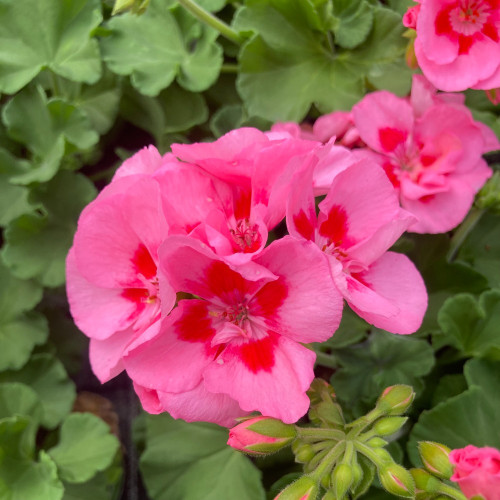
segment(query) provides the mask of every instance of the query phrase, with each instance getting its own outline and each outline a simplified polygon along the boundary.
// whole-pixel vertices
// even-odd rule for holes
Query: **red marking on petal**
[[[371,288],[371,284],[363,278],[363,273],[351,273],[351,277],[355,280],[360,283],[366,287]]]
[[[458,37],[459,45],[459,52],[458,50],[459,55],[468,54],[474,42],[474,37],[460,34]]]
[[[490,8],[494,10],[500,8],[500,0],[482,0],[486,3],[489,4]]]
[[[253,373],[257,373],[260,371],[270,372],[274,364],[274,349],[277,342],[272,334],[262,339],[255,341],[251,341],[241,345],[239,354],[244,365]]]
[[[128,300],[140,304],[145,302],[149,297],[149,293],[147,289],[141,288],[127,288],[123,290],[121,295]]]
[[[396,173],[396,168],[393,164],[389,162],[385,162],[383,165],[383,168],[387,176],[391,183],[395,188],[399,188],[400,186],[400,182],[398,177]]]
[[[379,139],[382,147],[385,151],[390,152],[394,151],[398,145],[405,141],[407,137],[407,132],[403,131],[391,127],[387,127],[379,130]]]
[[[348,230],[348,221],[346,212],[342,207],[335,205],[330,209],[327,220],[322,222],[319,228],[319,231],[321,235],[326,237],[337,246],[340,246],[346,235]]]
[[[270,318],[276,315],[278,308],[281,306],[288,295],[288,288],[283,278],[279,278],[279,279],[266,284],[257,292],[251,305],[251,315],[260,316],[266,318]]]
[[[147,249],[143,244],[140,244],[135,253],[132,259],[132,262],[138,274],[142,274],[146,279],[151,279],[156,277],[157,271],[157,267],[151,255]]]
[[[483,28],[482,33],[486,36],[487,36],[495,42],[499,42],[500,41],[499,32],[498,30],[493,23],[486,23]]]
[[[234,302],[234,296],[235,292],[239,292],[239,295],[243,296],[247,290],[247,284],[245,279],[240,274],[233,270],[226,264],[220,261],[215,261],[208,267],[206,279],[208,288],[212,292],[214,296],[221,298],[227,302],[232,303]]]
[[[427,195],[419,198],[419,201],[425,204],[431,202],[435,197],[435,195]]]
[[[251,202],[251,190],[247,189],[242,189],[236,190],[235,188],[234,197],[234,215],[237,220],[241,219],[250,218]]]
[[[431,165],[435,162],[437,158],[435,156],[429,155],[423,155],[421,156],[420,157],[420,161],[422,165],[422,166],[427,167]]]
[[[185,310],[183,315],[175,324],[175,328],[178,334],[179,339],[188,342],[208,342],[215,334],[215,330],[212,326],[212,321],[208,314],[207,304],[197,300],[195,303],[190,304]]]
[[[450,16],[450,12],[454,6],[449,7],[444,9],[440,11],[437,15],[435,19],[435,31],[437,35],[450,35],[454,33],[451,23]]]
[[[293,216],[294,225],[297,230],[302,236],[308,240],[314,240],[314,226],[311,220],[310,220],[302,209],[298,214]]]

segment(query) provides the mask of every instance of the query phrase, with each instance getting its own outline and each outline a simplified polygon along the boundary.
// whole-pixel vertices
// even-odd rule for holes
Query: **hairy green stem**
[[[344,432],[334,429],[321,428],[311,427],[300,427],[296,426],[297,434],[299,438],[303,439],[319,441],[328,440],[343,440],[345,436]]]
[[[446,495],[455,500],[467,500],[467,497],[462,493],[451,486],[444,484],[442,484],[439,488],[438,492],[442,494]]]
[[[228,25],[201,7],[191,0],[178,0],[179,4],[181,5],[200,21],[218,31],[224,37],[238,45],[240,45],[243,41],[239,34]]]
[[[334,355],[325,353],[320,351],[315,351],[316,353],[316,362],[321,365],[324,366],[331,368],[335,368],[338,367],[337,359]]]
[[[447,261],[451,262],[455,259],[458,252],[461,246],[464,242],[467,237],[477,224],[485,211],[482,209],[476,208],[474,207],[462,223],[455,232],[451,240],[450,248],[447,257]]]
[[[223,64],[221,67],[221,73],[234,73],[232,74],[238,73],[239,66],[236,64]]]

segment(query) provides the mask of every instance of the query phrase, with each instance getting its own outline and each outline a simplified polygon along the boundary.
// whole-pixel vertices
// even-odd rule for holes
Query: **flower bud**
[[[383,448],[379,447],[377,447],[372,449],[373,454],[378,456],[378,461],[374,462],[378,469],[379,468],[384,467],[395,463],[391,455],[388,451]]]
[[[496,88],[494,89],[490,89],[485,91],[487,97],[490,101],[492,104],[496,105],[500,104],[500,88]]]
[[[130,11],[135,14],[139,15],[145,12],[148,6],[150,0],[115,0],[114,7],[113,6],[112,16],[123,12]]]
[[[306,463],[310,461],[315,455],[312,445],[307,443],[302,443],[293,450],[295,457],[295,461],[299,463]]]
[[[332,475],[332,486],[336,496],[336,500],[343,500],[346,494],[350,488],[353,482],[353,474],[352,467],[345,463],[340,463],[334,468]]]
[[[426,471],[422,469],[411,469],[410,472],[414,480],[417,491],[421,492],[434,493],[438,491],[441,483],[438,479],[430,474]]]
[[[372,438],[366,442],[367,445],[373,448],[381,448],[385,447],[388,443],[387,441],[379,437],[374,437]]]
[[[387,415],[393,416],[402,414],[410,407],[415,397],[415,393],[411,386],[401,384],[388,387],[382,393],[377,402],[376,407],[383,411]]]
[[[232,428],[229,433],[229,438],[227,444],[236,449],[254,456],[263,455],[275,452],[290,444],[296,436],[296,431],[294,425],[285,424],[279,420],[267,417],[259,416],[244,421]]]
[[[375,422],[373,426],[373,430],[377,435],[382,436],[386,436],[391,435],[398,431],[406,422],[409,419],[406,417],[391,416],[382,418]]]
[[[353,479],[351,487],[351,491],[354,491],[362,481],[364,474],[363,475],[363,470],[359,464],[356,460],[352,467],[353,477]]]
[[[328,490],[324,495],[321,500],[337,500],[337,498],[334,493],[330,490]]]
[[[319,424],[332,424],[335,426],[343,428],[345,423],[342,412],[341,407],[330,399],[322,402],[312,405],[308,415],[311,421],[315,422]]]
[[[315,481],[310,476],[303,476],[289,485],[276,496],[274,500],[315,500],[317,496],[319,489]]]
[[[486,183],[479,192],[477,197],[476,204],[479,208],[488,210],[495,213],[500,214],[500,172],[495,172],[493,175]]]
[[[415,484],[410,472],[394,463],[379,470],[379,478],[382,485],[388,492],[405,498],[414,498],[415,494]]]
[[[451,450],[443,444],[428,441],[418,442],[418,448],[424,467],[433,475],[443,479],[449,479],[453,473],[453,468],[449,460],[449,454]]]

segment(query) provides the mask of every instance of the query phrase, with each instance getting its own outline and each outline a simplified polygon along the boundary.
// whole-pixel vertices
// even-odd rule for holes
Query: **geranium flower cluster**
[[[343,147],[290,136],[288,132],[261,132],[251,127],[232,131],[214,142],[172,146],[172,152],[161,157],[154,147],[145,148],[121,165],[109,186],[83,211],[67,262],[67,289],[71,312],[79,328],[90,338],[90,364],[102,383],[126,369],[145,409],[152,413],[166,412],[189,421],[207,421],[232,426],[235,418],[254,411],[292,423],[305,414],[310,404],[306,392],[313,378],[315,354],[306,344],[326,341],[340,325],[344,297],[352,309],[373,325],[403,335],[418,330],[427,306],[427,294],[420,273],[406,256],[388,250],[403,232],[416,223],[416,218],[400,206],[396,191],[381,167],[369,159],[360,159]],[[290,234],[269,243],[270,233],[284,218]],[[326,195],[316,212],[315,202],[317,195]]]
[[[424,74],[437,88],[447,91],[462,91],[468,88],[489,90],[500,87],[500,0],[415,0],[417,5],[410,7],[403,19],[404,25],[417,31],[414,47],[418,63]]]
[[[324,141],[335,137],[337,143],[352,148],[358,158],[368,158],[382,167],[398,193],[401,206],[418,218],[407,230],[418,233],[437,233],[446,232],[456,227],[464,218],[473,204],[475,195],[492,173],[482,156],[486,152],[500,149],[500,144],[493,131],[481,122],[475,121],[464,103],[465,97],[461,94],[437,93],[436,89],[422,75],[413,77],[411,97],[401,98],[387,91],[380,91],[369,94],[353,107],[351,113],[335,112],[321,117],[314,123],[313,127],[287,123],[273,125],[272,131],[286,133],[296,138],[303,137]]]

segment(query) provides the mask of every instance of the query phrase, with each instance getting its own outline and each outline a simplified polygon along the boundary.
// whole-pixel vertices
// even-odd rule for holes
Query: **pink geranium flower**
[[[483,89],[492,89],[500,86],[500,0],[420,0],[418,6],[410,8],[403,21],[407,27],[416,28],[415,52],[418,62],[425,75],[437,88],[448,91],[461,91],[468,88]]]
[[[500,451],[494,448],[488,447],[478,448],[469,444],[466,448],[453,450],[449,455],[450,461],[455,467],[451,480],[457,482],[464,494],[469,498],[480,495],[486,500],[500,500]]]
[[[196,237],[203,240],[227,260],[236,263],[247,262],[264,248],[269,232],[284,218],[291,174],[307,159],[307,155],[318,143],[311,141],[293,138],[287,134],[267,134],[252,128],[242,128],[231,131],[212,143],[172,144],[172,151],[181,160],[197,167],[211,177],[223,210],[219,215],[214,214],[206,218],[206,224],[197,231]]]
[[[158,333],[151,335],[147,332],[131,346],[125,358],[126,369],[130,376],[144,391],[143,400],[149,397],[149,403],[188,421],[208,420],[227,425],[229,416],[234,418],[235,408],[242,408],[242,413],[256,410],[289,423],[294,422],[308,410],[309,402],[306,392],[314,376],[313,369],[315,354],[300,343],[324,341],[332,335],[340,321],[342,302],[339,292],[331,286],[327,265],[318,249],[311,243],[294,241],[289,236],[273,243],[250,263],[231,267],[202,243],[187,236],[174,236],[167,238],[160,250],[160,269],[175,290],[191,294],[197,298],[181,300],[169,316],[163,320]],[[221,411],[217,398],[228,411]],[[191,401],[201,393],[203,400]]]
[[[420,78],[415,78],[410,101],[385,91],[375,92],[368,95],[353,108],[355,123],[361,137],[374,153],[371,158],[380,164],[399,193],[401,205],[419,219],[408,230],[420,233],[437,233],[449,231],[461,222],[472,205],[476,193],[493,173],[482,157],[483,153],[498,148],[498,142],[491,130],[475,121],[468,109],[455,98],[436,94],[434,89],[425,86]]]
[[[382,170],[368,161],[361,161],[336,175],[326,197],[319,205],[319,214],[317,217],[311,184],[312,168],[297,174],[287,213],[287,225],[292,236],[314,242],[323,252],[323,257],[329,264],[332,280],[331,286],[338,288],[352,309],[369,323],[394,333],[405,334],[413,333],[420,327],[427,304],[427,295],[423,281],[418,271],[407,257],[387,250],[415,220],[411,214],[400,208],[396,193]]]

